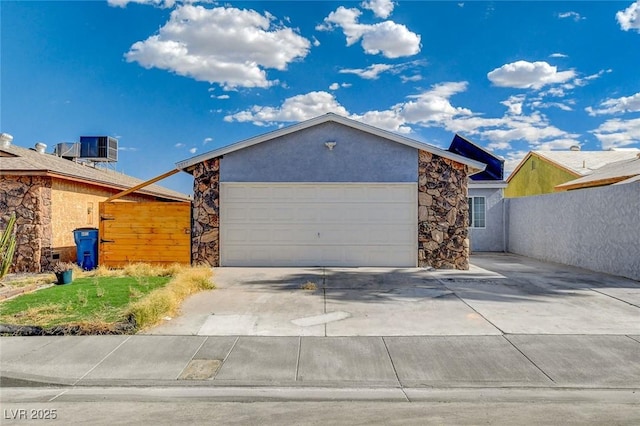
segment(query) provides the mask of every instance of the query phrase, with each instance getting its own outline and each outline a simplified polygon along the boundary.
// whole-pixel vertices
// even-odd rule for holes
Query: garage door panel
[[[415,266],[417,261],[417,189],[415,184],[357,184],[221,183],[221,266]]]
[[[402,249],[390,250],[386,248],[374,248],[368,251],[361,251],[361,246],[332,247],[320,246],[291,246],[284,250],[277,256],[271,251],[266,248],[253,247],[246,250],[237,248],[230,250],[226,255],[226,261],[235,266],[244,266],[244,267],[265,265],[270,266],[275,263],[279,266],[298,266],[302,263],[306,266],[347,266],[370,265],[384,267],[396,267],[405,263],[407,257],[413,254],[410,249]],[[382,257],[385,261],[381,262]]]
[[[407,245],[405,241],[411,241],[413,237],[413,230],[410,226],[396,225],[386,225],[378,226],[375,232],[369,232],[365,229],[356,227],[352,228],[331,227],[325,224],[323,228],[311,229],[305,225],[282,225],[250,230],[242,226],[234,225],[226,226],[222,233],[223,240],[227,246],[232,245],[241,246],[268,243],[275,245],[285,245],[294,244],[339,247],[345,244],[356,245],[367,245],[374,244],[390,246],[394,245],[399,246]],[[335,243],[338,241],[345,241],[345,243]]]

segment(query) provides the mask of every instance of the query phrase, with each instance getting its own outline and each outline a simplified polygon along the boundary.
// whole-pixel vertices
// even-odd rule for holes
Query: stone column
[[[198,163],[193,171],[194,181],[193,221],[192,230],[192,263],[198,265],[219,266],[219,174],[220,158],[215,158]]]
[[[2,222],[6,223],[12,213],[16,213],[16,232],[17,238],[16,251],[13,265],[10,269],[11,272],[27,272],[38,273],[47,269],[51,259],[50,255],[52,240],[51,213],[51,179],[46,177],[32,176],[3,176],[0,180],[0,211]]]
[[[418,263],[420,267],[427,267],[468,270],[469,264],[467,179],[468,173],[467,166],[424,151],[419,151],[418,178]]]

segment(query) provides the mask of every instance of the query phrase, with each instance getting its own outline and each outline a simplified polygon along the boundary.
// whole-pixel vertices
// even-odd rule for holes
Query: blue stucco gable
[[[236,151],[224,155],[221,162],[220,175],[220,182],[416,182],[418,174],[418,150],[414,148],[335,122],[326,122],[288,134]],[[336,144],[329,149],[327,142]]]

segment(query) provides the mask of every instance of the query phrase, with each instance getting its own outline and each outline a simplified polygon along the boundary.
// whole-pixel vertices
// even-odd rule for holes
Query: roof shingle
[[[3,174],[25,174],[40,175],[44,174],[53,175],[63,179],[87,182],[116,189],[125,190],[140,184],[145,181],[115,171],[91,166],[86,164],[62,158],[52,154],[42,153],[29,149],[11,144],[12,145],[0,147],[0,169]],[[135,192],[139,193],[177,201],[186,201],[190,200],[188,195],[153,184],[152,184]]]

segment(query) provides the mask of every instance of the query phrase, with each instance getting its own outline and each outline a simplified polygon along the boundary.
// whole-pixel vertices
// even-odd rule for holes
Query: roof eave
[[[500,181],[472,181],[470,180],[467,185],[469,189],[505,189],[508,185],[504,180]]]
[[[562,191],[594,187],[611,185],[628,179],[633,177],[637,175],[629,175],[625,176],[619,176],[602,179],[573,183],[569,182],[555,186],[554,189],[557,191]]]
[[[42,176],[47,177],[102,187],[119,191],[128,189],[127,185],[122,185],[96,180],[84,178],[80,178],[76,176],[56,172],[52,172],[48,170],[11,170],[11,171],[2,171],[3,176]],[[176,201],[192,201],[186,194],[183,196],[167,194],[149,189],[142,189],[134,192],[133,194],[138,194]]]

